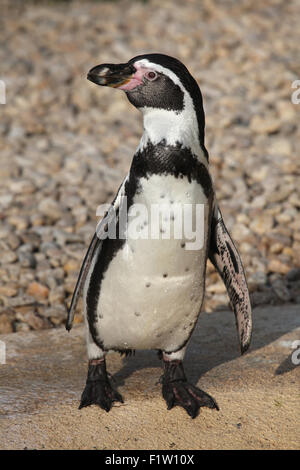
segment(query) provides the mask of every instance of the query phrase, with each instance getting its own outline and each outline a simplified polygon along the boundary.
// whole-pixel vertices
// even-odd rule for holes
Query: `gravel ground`
[[[49,5],[11,1],[2,11],[0,30],[0,78],[6,83],[6,105],[1,104],[0,139],[1,158],[0,173],[0,333],[48,328],[64,323],[81,262],[96,225],[96,209],[99,204],[110,201],[127,171],[142,131],[141,117],[122,93],[99,88],[86,80],[86,72],[100,62],[124,62],[136,55],[146,52],[160,52],[175,56],[184,62],[198,81],[202,90],[206,114],[206,141],[216,190],[226,223],[240,250],[248,279],[253,305],[291,302],[300,303],[300,161],[298,151],[300,106],[291,103],[292,82],[300,77],[299,55],[300,33],[300,2],[275,0],[257,1],[153,1],[145,2],[134,1],[53,3]],[[224,286],[209,264],[205,307],[208,311],[229,303]],[[82,321],[79,305],[76,322]]]

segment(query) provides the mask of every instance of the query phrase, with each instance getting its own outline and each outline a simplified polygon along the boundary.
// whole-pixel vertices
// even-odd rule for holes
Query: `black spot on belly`
[[[146,283],[146,286],[147,288],[151,286],[151,283],[147,282],[149,283]]]
[[[180,246],[182,247],[180,248],[185,248],[185,242],[181,242]]]
[[[138,317],[142,315],[138,312],[134,312],[134,315]]]
[[[164,273],[163,276],[165,279],[168,275],[168,273]]]

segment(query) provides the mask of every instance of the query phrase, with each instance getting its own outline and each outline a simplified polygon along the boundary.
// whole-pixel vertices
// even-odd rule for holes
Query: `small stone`
[[[30,217],[30,222],[33,227],[36,227],[44,225],[45,221],[45,219],[43,215],[41,214],[32,214]]]
[[[30,331],[30,326],[26,323],[18,321],[17,321],[15,322],[14,323],[14,328],[16,332],[26,332]]]
[[[1,262],[4,264],[10,263],[14,263],[18,259],[16,254],[15,252],[10,250],[7,250],[1,253]]]
[[[45,198],[40,202],[38,206],[38,210],[44,215],[50,218],[52,222],[53,221],[56,221],[62,217],[62,211],[60,206],[57,201],[54,200],[50,198]]]
[[[60,304],[64,302],[65,298],[65,292],[63,286],[59,286],[50,290],[48,299],[51,305],[52,304]]]
[[[277,254],[282,252],[284,248],[284,246],[280,243],[275,243],[270,246],[270,252],[273,254]]]
[[[273,259],[269,262],[268,267],[268,271],[277,273],[286,274],[290,271],[290,266],[282,262],[277,259]]]
[[[226,292],[226,288],[222,282],[220,282],[213,284],[209,285],[206,287],[206,291],[209,293],[222,294]]]
[[[252,307],[253,308],[259,305],[274,303],[275,301],[275,295],[273,290],[269,287],[270,288],[266,288],[262,291],[256,291],[250,294],[250,298]]]
[[[272,283],[272,287],[279,299],[285,302],[289,302],[291,299],[291,295],[288,289],[285,284],[285,282],[281,279],[277,279]]]
[[[13,332],[13,318],[14,318],[13,314],[6,313],[5,311],[0,313],[0,334],[5,334]]]
[[[251,130],[259,134],[272,134],[278,132],[280,128],[280,120],[278,119],[272,118],[266,119],[258,115],[255,115],[252,119],[250,125]]]
[[[69,276],[68,276],[65,282],[64,287],[66,292],[72,294],[74,291],[75,286],[77,281],[77,277]]]
[[[74,259],[70,259],[65,263],[63,267],[64,271],[68,273],[73,272],[78,272],[80,266],[78,261]]]
[[[10,189],[13,193],[18,194],[31,194],[35,192],[36,188],[32,182],[28,180],[15,180],[10,183]]]
[[[273,228],[274,222],[274,218],[270,215],[266,214],[262,214],[258,216],[257,216],[250,225],[250,228],[256,233],[260,235],[262,235],[269,231]]]
[[[294,268],[289,271],[288,272],[286,276],[287,281],[292,282],[300,281],[300,269],[298,268]]]
[[[49,289],[45,286],[37,282],[33,282],[28,286],[27,293],[28,294],[34,297],[35,299],[40,300],[44,300],[48,298],[49,293]]]
[[[278,224],[282,224],[289,223],[292,219],[291,215],[290,215],[286,213],[280,213],[282,214],[277,214],[275,217],[275,219]]]
[[[290,155],[292,151],[292,147],[290,141],[286,139],[280,138],[278,139],[276,139],[271,146],[270,145],[269,151],[272,155],[281,154],[287,156],[289,156]]]
[[[14,233],[10,233],[8,237],[7,242],[12,251],[16,250],[19,247],[20,243],[20,238],[15,234]]]
[[[28,267],[34,269],[36,266],[36,260],[34,254],[32,253],[21,252],[20,254],[19,252],[19,257],[20,265],[23,267]]]
[[[19,295],[19,296],[11,298],[9,302],[10,306],[15,309],[22,308],[28,306],[32,306],[34,305],[36,301],[33,297],[25,295]]]
[[[250,242],[253,238],[253,234],[249,228],[243,224],[239,223],[234,226],[232,230],[232,236],[235,241],[239,242],[243,241],[247,241]]]
[[[264,273],[266,272],[259,271],[252,274],[252,275],[247,277],[247,281],[249,290],[250,292],[254,292],[256,290],[260,287],[265,285],[267,282],[267,275]]]
[[[12,297],[16,296],[18,292],[18,288],[16,284],[5,284],[0,286],[0,296],[3,295],[8,297]]]
[[[300,278],[298,281],[294,281],[289,284],[289,290],[292,300],[297,301],[295,302],[300,303]]]
[[[287,246],[283,248],[282,253],[282,254],[286,256],[290,259],[292,259],[294,254],[294,252],[292,248],[288,246]]]
[[[67,316],[67,312],[65,307],[61,305],[56,305],[58,306],[52,307],[47,308],[40,314],[48,318],[51,322],[53,325],[57,326],[64,323],[66,320]]]
[[[13,226],[18,230],[22,231],[27,229],[29,225],[29,221],[27,217],[14,215],[9,217],[8,218],[7,220],[9,224]]]
[[[25,250],[27,251],[31,251],[39,249],[41,243],[41,239],[40,235],[32,231],[28,231],[23,231],[20,235],[20,236],[22,239],[24,245],[22,246],[26,245],[28,248]],[[30,249],[29,247],[30,245]]]
[[[285,187],[282,187],[275,191],[269,195],[268,195],[266,199],[268,203],[277,203],[286,200],[290,195],[293,191],[293,187],[289,186]]]

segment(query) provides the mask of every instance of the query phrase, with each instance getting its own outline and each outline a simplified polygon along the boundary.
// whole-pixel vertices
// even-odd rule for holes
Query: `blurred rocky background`
[[[110,201],[126,173],[142,132],[141,116],[128,102],[123,93],[97,87],[86,80],[86,73],[92,66],[104,62],[124,62],[141,53],[162,52],[179,58],[197,79],[203,93],[206,116],[206,145],[210,154],[210,165],[219,202],[227,225],[241,252],[254,307],[260,304],[300,303],[300,189],[299,126],[300,106],[291,102],[292,83],[300,77],[300,2],[296,0],[251,0],[128,1],[2,1],[0,21],[0,78],[6,84],[6,104],[0,104],[0,333],[42,329],[63,325],[82,260],[97,223],[96,209],[99,204]],[[209,264],[205,308],[209,311],[228,305],[228,298],[220,278]],[[82,322],[80,305],[75,321]]]

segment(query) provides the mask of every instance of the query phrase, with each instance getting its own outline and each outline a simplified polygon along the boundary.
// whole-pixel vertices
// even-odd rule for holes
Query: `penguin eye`
[[[150,81],[154,81],[158,76],[158,74],[154,71],[150,71],[146,72],[144,76]]]

